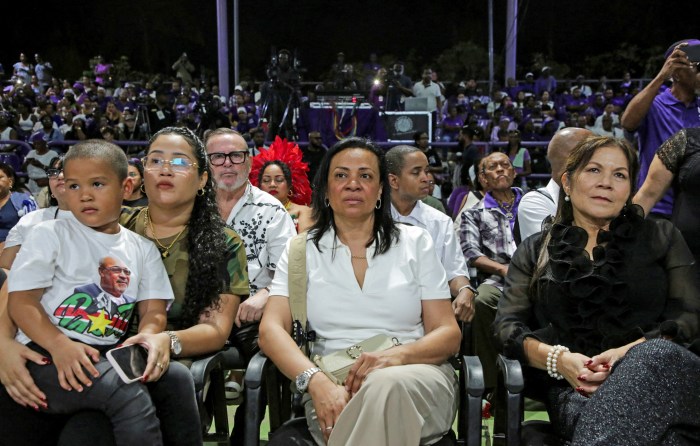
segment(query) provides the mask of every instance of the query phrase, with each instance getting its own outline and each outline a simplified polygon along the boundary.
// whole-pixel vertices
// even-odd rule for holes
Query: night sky
[[[459,41],[470,40],[487,48],[487,1],[439,2],[413,1],[332,1],[310,0],[250,1],[240,0],[241,67],[243,76],[261,79],[272,47],[295,49],[307,70],[306,79],[316,79],[334,63],[336,51],[344,51],[349,61],[364,61],[371,52],[413,61],[415,66],[433,63],[436,56]],[[197,67],[203,64],[216,71],[216,12],[214,0],[187,1],[179,0],[122,0],[87,2],[9,2],[3,6],[3,23],[6,39],[0,50],[0,61],[8,73],[22,51],[32,57],[38,50],[53,64],[58,75],[76,79],[88,67],[88,59],[100,53],[109,61],[126,54],[135,70],[171,73],[170,66],[184,50]],[[625,41],[644,51],[657,47],[661,52],[674,41],[699,35],[700,2],[664,2],[643,0],[635,2],[600,0],[582,1],[526,0],[520,3],[521,19],[518,36],[518,75],[531,70],[532,53],[541,53],[552,60],[569,65],[574,71],[597,77],[602,73],[586,73],[585,57],[617,49]],[[505,0],[495,0],[495,51],[498,58],[503,52],[505,29]],[[407,73],[417,79],[418,73]]]

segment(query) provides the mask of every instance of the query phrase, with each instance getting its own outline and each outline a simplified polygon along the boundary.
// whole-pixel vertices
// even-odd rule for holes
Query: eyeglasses
[[[110,272],[118,274],[123,274],[127,276],[131,276],[131,271],[127,268],[125,267],[113,266],[111,267],[101,267],[104,269]]]
[[[145,170],[158,170],[162,169],[167,165],[169,165],[172,171],[176,173],[187,173],[193,167],[198,167],[197,163],[193,162],[186,158],[176,158],[169,160],[155,156],[147,156],[141,159]]]
[[[62,173],[62,169],[54,168],[49,168],[45,170],[45,171],[49,179],[50,178],[56,178]]]
[[[244,163],[247,155],[248,155],[248,151],[233,151],[235,152],[223,153],[212,153],[207,155],[212,165],[217,166],[221,166],[225,164],[227,157],[232,164],[240,164]]]

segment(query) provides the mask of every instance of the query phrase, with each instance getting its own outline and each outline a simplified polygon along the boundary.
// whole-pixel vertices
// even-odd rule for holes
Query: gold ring
[[[333,426],[329,426],[324,429],[326,430],[331,430],[335,427]]]
[[[161,363],[157,363],[156,366],[160,368],[162,370],[164,369],[164,365]]]

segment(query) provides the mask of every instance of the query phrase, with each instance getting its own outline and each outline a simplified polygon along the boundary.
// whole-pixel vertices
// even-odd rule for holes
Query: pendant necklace
[[[149,228],[154,240],[158,246],[161,253],[163,259],[169,257],[170,253],[170,249],[177,243],[184,232],[188,225],[185,225],[181,231],[177,235],[173,241],[167,247],[163,245],[157,237],[155,232],[151,218],[147,207],[144,213],[144,218]]]

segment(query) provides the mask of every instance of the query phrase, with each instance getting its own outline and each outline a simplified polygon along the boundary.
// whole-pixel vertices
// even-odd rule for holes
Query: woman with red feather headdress
[[[261,149],[260,154],[252,158],[252,165],[249,177],[252,184],[275,197],[283,204],[295,223],[298,232],[302,232],[313,225],[312,210],[308,205],[311,200],[311,189],[307,175],[308,165],[302,161],[302,153],[297,144],[277,137],[268,149]]]

